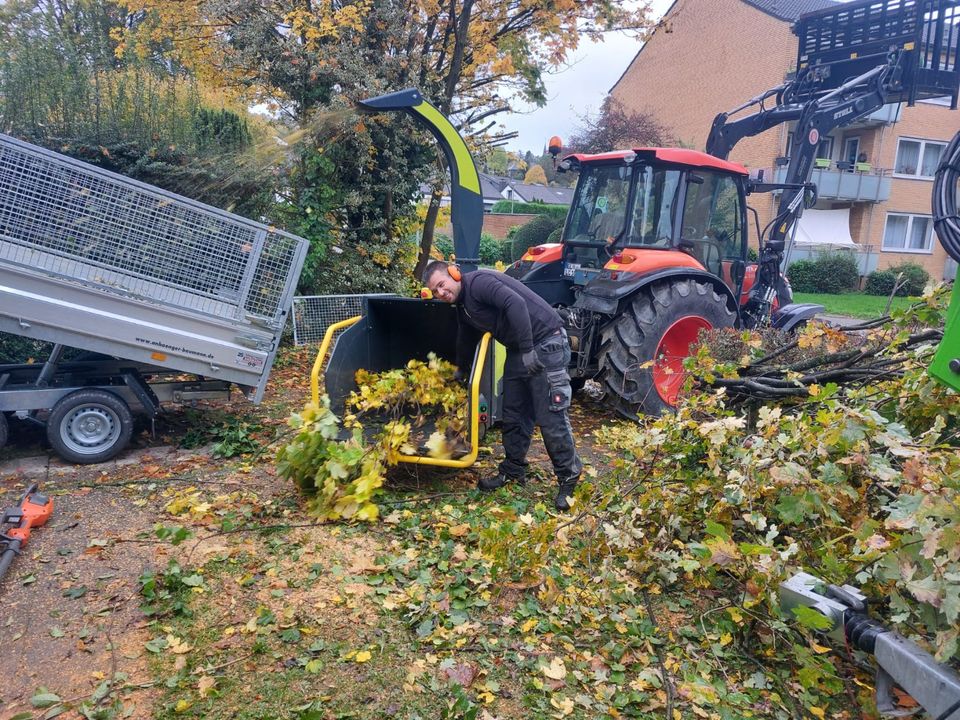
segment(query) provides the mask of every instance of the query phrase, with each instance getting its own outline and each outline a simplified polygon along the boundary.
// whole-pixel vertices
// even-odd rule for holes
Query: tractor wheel
[[[83,389],[74,392],[62,398],[51,410],[47,423],[47,437],[55,452],[69,462],[84,464],[98,463],[111,459],[127,446],[131,438],[133,427],[133,417],[125,401],[113,393],[96,389]]]
[[[695,342],[701,329],[732,327],[737,316],[725,297],[717,293],[711,284],[689,279],[657,282],[638,293],[620,316],[603,331],[600,352],[601,379],[610,402],[621,415],[633,419],[641,412],[652,415],[658,415],[673,408],[684,383],[683,359],[690,354],[690,345]]]

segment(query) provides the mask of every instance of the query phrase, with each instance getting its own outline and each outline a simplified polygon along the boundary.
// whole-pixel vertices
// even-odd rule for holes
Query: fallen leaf
[[[478,673],[477,669],[468,663],[458,663],[453,666],[444,670],[448,679],[458,684],[464,688],[468,688],[474,681]]]
[[[205,698],[216,686],[216,680],[213,678],[208,676],[204,676],[199,679],[197,686],[199,694],[201,698]]]
[[[365,663],[371,659],[372,655],[369,651],[364,650],[357,652],[355,658],[354,658],[357,663]]]
[[[567,671],[563,659],[558,657],[554,657],[549,666],[545,666],[541,668],[542,673],[548,678],[556,680],[562,680],[567,676]]]

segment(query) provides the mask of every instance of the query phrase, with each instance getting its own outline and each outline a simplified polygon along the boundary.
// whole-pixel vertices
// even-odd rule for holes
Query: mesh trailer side
[[[279,330],[305,255],[306,240],[0,134],[0,261],[39,271],[57,279],[236,323],[251,322]]]
[[[912,105],[918,100],[949,96],[956,109],[960,74],[957,58],[960,42],[960,0],[868,0],[841,4],[836,7],[803,15],[794,24],[794,33],[798,36],[797,75],[814,68],[829,68],[828,72],[819,74],[818,91],[826,92],[882,63],[890,51],[902,49],[906,60],[900,80],[902,91],[897,100]]]
[[[378,293],[376,294],[344,294],[313,296],[294,296],[291,314],[295,345],[320,344],[329,326],[363,313],[365,298],[395,297],[389,293]]]

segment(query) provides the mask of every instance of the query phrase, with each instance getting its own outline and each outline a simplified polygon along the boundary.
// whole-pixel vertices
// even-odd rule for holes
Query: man
[[[504,407],[502,439],[505,457],[496,476],[479,480],[478,489],[492,491],[511,482],[525,482],[526,458],[535,424],[539,426],[558,481],[558,492],[554,503],[558,510],[567,511],[583,466],[576,452],[567,412],[572,392],[567,368],[570,358],[570,349],[559,316],[549,304],[519,281],[501,273],[480,270],[461,276],[458,268],[441,261],[433,261],[425,269],[422,279],[435,298],[457,306],[459,315],[458,366],[467,373],[477,340],[476,331],[489,333],[507,348],[503,382]]]

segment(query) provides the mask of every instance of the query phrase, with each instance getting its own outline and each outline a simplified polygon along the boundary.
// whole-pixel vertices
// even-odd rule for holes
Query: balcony
[[[899,121],[901,117],[902,103],[891,103],[884,106],[878,110],[860,119],[845,129],[852,129],[862,127],[873,127],[881,125],[887,125],[895,123]]]
[[[848,163],[840,163],[818,159],[811,175],[810,181],[816,184],[820,199],[839,201],[880,203],[889,199],[891,182],[889,170],[875,169],[865,164],[856,164],[850,167]],[[774,176],[777,183],[785,182],[787,167],[776,167]]]

